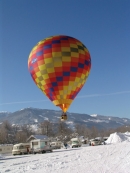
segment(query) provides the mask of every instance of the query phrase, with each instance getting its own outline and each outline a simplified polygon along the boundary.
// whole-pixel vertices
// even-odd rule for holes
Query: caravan
[[[11,153],[13,148],[13,144],[2,144],[4,145],[0,145],[0,154],[10,154]]]
[[[35,139],[37,140],[32,140],[30,141],[31,153],[35,154],[38,153],[46,153],[48,151],[52,152],[52,148],[51,148],[49,140],[45,139]]]
[[[81,147],[81,143],[82,144],[79,138],[72,138],[71,140],[71,144],[72,148],[77,147]]]
[[[51,142],[50,144],[53,149],[61,149],[63,147],[63,143],[60,141],[54,141],[56,142]]]
[[[30,143],[18,143],[20,144],[15,144],[13,147],[12,154],[15,155],[28,154],[30,153]]]

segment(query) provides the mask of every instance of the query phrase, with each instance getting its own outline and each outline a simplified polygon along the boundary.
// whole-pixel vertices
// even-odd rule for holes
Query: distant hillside
[[[21,125],[28,124],[38,124],[44,121],[45,120],[49,120],[55,123],[58,122],[62,113],[61,111],[50,110],[46,109],[28,108],[26,108],[12,113],[8,112],[0,112],[0,122],[1,124],[4,120],[8,120],[11,124],[17,124]],[[71,127],[72,127],[76,124],[87,125],[85,126],[90,127],[94,126],[100,129],[104,129],[108,128],[108,129],[112,128],[116,128],[125,125],[130,125],[130,119],[127,118],[111,117],[99,115],[93,115],[74,113],[69,113],[68,111],[67,116],[68,114],[68,120],[65,122]]]

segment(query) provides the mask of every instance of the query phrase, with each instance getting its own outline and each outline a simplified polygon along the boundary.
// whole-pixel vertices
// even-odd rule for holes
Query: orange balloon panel
[[[57,106],[58,106],[65,112],[67,111],[70,105],[85,83],[90,71],[91,65],[91,60],[90,55],[86,47],[78,40],[68,36],[61,35],[57,36],[52,36],[40,41],[32,50],[29,56],[28,63],[28,68],[31,75],[33,79],[36,84],[49,99]]]

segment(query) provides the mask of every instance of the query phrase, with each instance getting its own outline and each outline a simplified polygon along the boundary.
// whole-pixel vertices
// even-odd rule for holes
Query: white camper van
[[[35,139],[37,140],[32,140],[30,141],[31,153],[35,153],[33,154],[40,153],[46,153],[48,151],[52,152],[52,148],[51,148],[49,140],[45,139]]]
[[[15,155],[28,154],[30,151],[30,143],[18,143],[20,144],[15,144],[13,147],[12,154]]]
[[[51,142],[50,144],[53,150],[54,149],[61,149],[61,148],[63,145],[64,144],[60,141],[54,141],[56,142]]]
[[[77,147],[81,147],[81,142],[79,138],[72,138],[71,140],[71,144],[72,148]]]

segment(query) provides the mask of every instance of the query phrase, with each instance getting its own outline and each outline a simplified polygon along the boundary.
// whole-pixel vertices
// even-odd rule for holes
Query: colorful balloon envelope
[[[88,50],[83,43],[82,43],[78,40],[72,37],[63,35],[60,35],[56,36],[52,36],[42,40],[39,42],[37,44],[32,50],[29,56],[28,63],[28,68],[31,75],[33,79],[36,84],[42,91],[54,104],[55,105],[60,107],[63,111],[64,112],[66,112],[73,101],[85,83],[90,72],[91,64],[91,58]]]

